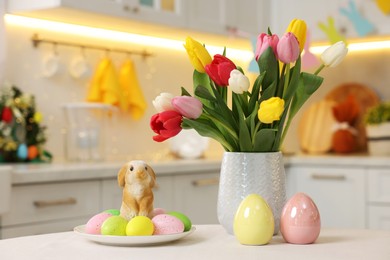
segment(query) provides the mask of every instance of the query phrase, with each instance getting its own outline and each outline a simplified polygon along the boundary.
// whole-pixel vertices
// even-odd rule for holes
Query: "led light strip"
[[[372,51],[370,50],[373,50],[390,49],[390,40],[385,40],[379,41],[381,40],[374,40],[376,41],[359,42],[355,42],[349,43],[347,47],[348,47],[349,52]],[[330,46],[331,45],[322,45],[320,46],[316,46],[310,47],[310,51],[315,54],[321,54],[324,50]]]
[[[93,27],[71,24],[28,17],[6,14],[5,16],[5,20],[8,24],[35,29],[40,29],[74,35],[77,36],[88,37],[98,39],[137,44],[143,46],[162,48],[184,51],[183,41],[142,35]],[[227,52],[230,58],[249,62],[253,57],[253,52],[248,50],[240,49],[227,48]],[[224,47],[218,46],[207,45],[207,48],[210,54],[222,53]]]

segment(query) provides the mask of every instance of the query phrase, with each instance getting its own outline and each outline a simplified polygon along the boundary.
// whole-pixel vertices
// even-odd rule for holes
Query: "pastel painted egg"
[[[120,210],[116,209],[107,209],[109,210],[105,210],[104,212],[109,213],[114,216],[119,216],[120,214]]]
[[[260,195],[256,194],[250,194],[241,202],[238,208],[234,218],[233,227],[234,234],[240,243],[246,245],[263,245],[268,243],[272,238],[274,231],[274,217],[271,209],[268,204]]]
[[[149,236],[153,234],[154,230],[154,225],[151,219],[145,216],[136,216],[129,221],[126,228],[126,235],[129,236]]]
[[[32,145],[28,147],[28,159],[31,160],[35,159],[38,156],[39,152],[37,146],[33,145]]]
[[[128,223],[128,221],[122,217],[120,216],[111,216],[104,221],[101,227],[101,234],[104,235],[124,236],[126,235],[126,227]]]
[[[28,150],[26,144],[20,144],[17,150],[17,156],[18,158],[23,160],[27,158],[28,154]]]
[[[303,193],[298,193],[291,197],[285,205],[282,211],[280,226],[280,230],[285,241],[289,243],[298,244],[306,244],[313,243],[318,237],[320,232],[321,226],[320,214],[318,209],[316,205],[312,199],[307,195]]]
[[[181,233],[184,231],[184,225],[182,221],[176,217],[166,214],[159,214],[152,219],[152,221],[154,225],[154,230],[153,235],[163,235]]]
[[[166,210],[162,208],[155,208],[150,212],[149,216],[151,219],[157,215],[161,214],[165,214],[166,212]]]
[[[184,226],[184,232],[189,231],[192,227],[192,223],[190,219],[185,215],[182,213],[174,211],[172,211],[168,213],[168,214],[177,218],[183,222]]]
[[[104,212],[103,212],[93,216],[93,217],[89,219],[85,227],[85,232],[89,234],[101,234],[101,227],[104,221],[108,218],[112,216],[112,214]]]

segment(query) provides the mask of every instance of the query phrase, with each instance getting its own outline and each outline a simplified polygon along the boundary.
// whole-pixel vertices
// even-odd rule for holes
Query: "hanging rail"
[[[144,50],[145,51],[132,51],[124,49],[114,48],[109,48],[100,46],[84,44],[71,43],[69,42],[57,41],[48,39],[40,38],[38,34],[33,34],[31,40],[33,44],[34,48],[36,48],[42,43],[47,43],[55,45],[59,45],[75,47],[90,49],[100,50],[108,52],[116,52],[134,55],[141,55],[143,59],[144,58],[150,57],[154,55],[150,53]]]

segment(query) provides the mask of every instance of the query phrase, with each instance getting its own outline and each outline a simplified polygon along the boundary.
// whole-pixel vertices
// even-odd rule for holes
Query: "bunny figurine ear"
[[[375,1],[379,9],[386,15],[390,14],[390,1],[388,0],[377,0]]]
[[[320,64],[319,60],[318,59],[314,54],[310,52],[311,38],[310,32],[311,31],[307,30],[306,35],[306,41],[304,47],[304,51],[302,55],[302,67],[305,69],[307,69],[319,66]]]
[[[333,44],[334,44],[337,42],[342,41],[346,43],[345,37],[340,34],[335,26],[333,17],[329,16],[328,19],[328,23],[327,25],[321,22],[318,23],[318,27],[325,33],[328,38],[330,43]]]
[[[356,6],[356,4],[353,0],[349,0],[349,8],[340,8],[340,13],[345,16],[351,21],[355,28],[355,29],[359,36],[365,36],[370,33],[374,32],[375,29],[372,23],[367,20],[359,11]]]

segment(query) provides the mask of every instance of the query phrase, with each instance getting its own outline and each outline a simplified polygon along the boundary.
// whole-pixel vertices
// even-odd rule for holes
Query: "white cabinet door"
[[[328,17],[331,16],[335,18],[338,26],[338,22],[339,13],[338,9],[340,6],[340,0],[325,1],[323,0],[297,0],[293,1],[287,0],[273,0],[271,4],[271,28],[272,32],[281,35],[284,33],[291,20],[295,18],[301,19],[306,21],[309,31],[310,31],[312,40],[327,40],[326,36],[318,27],[318,22],[324,22],[326,25]]]
[[[230,34],[234,35],[236,33],[240,36],[246,37],[252,35],[256,35],[261,32],[265,32],[267,27],[269,24],[269,0],[216,0],[212,1],[204,0],[198,0],[194,1],[189,1],[188,11],[189,21],[189,27],[201,31],[226,35]]]
[[[390,204],[386,205],[376,206],[372,205],[368,206],[368,228],[373,229],[390,230]]]
[[[188,216],[194,224],[218,224],[217,211],[217,199],[218,193],[219,173],[209,173],[203,174],[179,175],[174,177],[174,187],[175,191],[174,204],[175,205],[173,210],[181,212]]]
[[[270,24],[270,0],[242,0],[238,1],[234,0],[227,0],[226,10],[227,24],[228,28],[235,30],[239,33],[242,33],[244,37],[244,35],[251,35],[256,36],[261,33],[266,33],[267,29]]]
[[[303,192],[310,196],[314,201],[319,209],[321,217],[322,227],[365,228],[365,175],[364,169],[360,168],[352,169],[332,167],[313,167],[291,166],[287,174],[289,191],[288,194],[290,196],[297,192]]]
[[[173,210],[173,176],[157,176],[157,187],[153,190],[154,198],[154,208],[163,208],[169,210]],[[120,209],[122,201],[122,189],[119,187],[116,179],[108,179],[102,181],[102,196],[101,200],[102,202],[102,206],[101,210],[114,209]]]
[[[81,1],[77,0],[46,0],[40,1],[18,0],[9,1],[8,10],[12,13],[21,13],[36,12],[38,16],[54,17],[57,13],[57,18],[69,15],[75,15],[76,13],[71,11],[81,11],[86,13],[84,14],[92,13],[105,15],[113,17],[135,20],[139,21],[172,26],[177,27],[183,27],[187,24],[186,9],[187,2],[183,0],[85,0]],[[56,13],[49,14],[54,11]],[[77,14],[82,16],[82,13]],[[68,16],[67,20],[71,19]],[[94,19],[98,19],[96,16]]]

